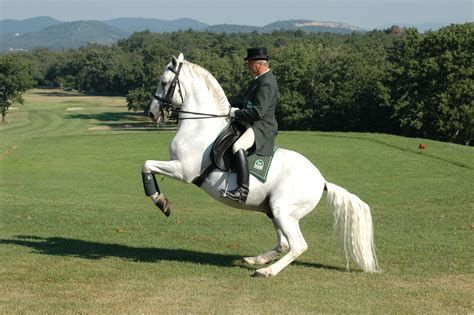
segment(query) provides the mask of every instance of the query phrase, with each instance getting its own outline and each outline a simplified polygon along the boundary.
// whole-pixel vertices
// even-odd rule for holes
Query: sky
[[[138,17],[171,20],[179,18],[192,18],[208,24],[240,24],[256,26],[261,26],[280,20],[301,19],[319,21],[327,21],[342,22],[366,29],[385,27],[393,25],[435,23],[456,23],[473,22],[473,0],[339,0],[252,0],[222,0],[218,1],[200,0],[193,1],[189,0],[95,0],[0,0],[0,20],[9,19],[15,19],[20,20],[40,16],[50,16],[62,21],[87,20],[105,20],[122,17]]]

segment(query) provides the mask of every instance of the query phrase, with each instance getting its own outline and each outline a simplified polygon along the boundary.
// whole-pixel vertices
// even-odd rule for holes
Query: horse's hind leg
[[[274,260],[276,258],[282,253],[286,253],[289,248],[288,242],[282,232],[275,220],[276,219],[272,219],[272,221],[277,233],[277,244],[274,249],[260,255],[252,257],[246,257],[243,259],[245,263],[252,265],[262,265]]]
[[[254,273],[254,276],[261,277],[269,277],[277,275],[279,272],[292,262],[304,252],[307,248],[307,244],[302,235],[299,225],[299,220],[287,214],[282,215],[284,216],[275,216],[275,221],[281,230],[281,231],[286,238],[288,242],[289,246],[289,252],[281,258],[276,262],[268,267],[259,269]]]

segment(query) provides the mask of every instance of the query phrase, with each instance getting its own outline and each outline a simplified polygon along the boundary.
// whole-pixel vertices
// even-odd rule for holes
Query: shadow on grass
[[[179,249],[154,248],[142,247],[133,247],[125,245],[100,243],[90,241],[57,237],[50,237],[46,238],[42,237],[21,235],[16,237],[18,239],[4,240],[0,240],[0,244],[14,245],[28,247],[32,249],[39,254],[61,256],[76,257],[85,259],[96,260],[113,257],[138,262],[151,262],[170,261],[187,262],[199,264],[215,265],[225,267],[233,267],[238,266],[244,268],[253,269],[242,263],[243,256],[218,254]],[[331,270],[340,271],[346,271],[346,269],[327,265],[302,262],[293,262],[293,265]]]
[[[63,91],[65,92],[55,91],[51,91],[45,90],[47,91],[35,92],[34,94],[46,96],[55,96],[59,97],[63,96],[72,97],[83,97],[88,95],[77,92],[71,92]]]
[[[71,119],[92,120],[99,121],[96,128],[101,130],[101,127],[105,127],[110,130],[117,131],[147,131],[170,130],[176,130],[176,124],[170,123],[164,123],[159,127],[145,116],[141,113],[131,112],[101,112],[103,113],[89,114],[70,114],[65,116],[66,119]]]
[[[70,119],[83,119],[92,120],[105,121],[109,122],[111,121],[115,122],[122,121],[131,121],[147,123],[145,122],[146,117],[143,113],[131,112],[100,112],[102,113],[86,114],[70,114],[65,116],[65,118]]]
[[[94,93],[89,93],[84,91],[80,91],[73,89],[64,89],[60,90],[53,88],[54,89],[44,88],[40,88],[40,90],[39,91],[35,91],[34,94],[48,96],[60,97],[64,96],[69,97],[82,97],[86,96],[95,97],[125,97],[123,96],[113,94],[109,95],[108,95],[101,93],[98,94]]]

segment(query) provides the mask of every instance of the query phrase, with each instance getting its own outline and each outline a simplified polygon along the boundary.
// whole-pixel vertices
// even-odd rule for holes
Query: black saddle
[[[214,142],[210,153],[212,162],[201,174],[192,181],[196,186],[200,187],[208,175],[216,168],[223,171],[228,171],[233,169],[233,157],[232,146],[239,138],[245,130],[245,127],[234,121],[232,121],[227,127],[223,129]],[[247,151],[247,155],[255,150],[255,145]]]

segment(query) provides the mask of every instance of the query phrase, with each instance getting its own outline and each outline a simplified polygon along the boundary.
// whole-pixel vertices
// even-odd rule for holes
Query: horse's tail
[[[328,202],[334,206],[334,228],[340,231],[342,236],[345,255],[348,269],[349,266],[349,256],[366,272],[380,272],[375,252],[374,235],[372,219],[369,206],[355,195],[350,193],[343,188],[331,183],[326,182],[327,193]]]

